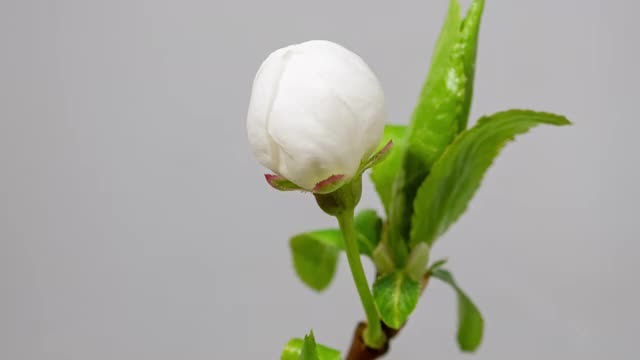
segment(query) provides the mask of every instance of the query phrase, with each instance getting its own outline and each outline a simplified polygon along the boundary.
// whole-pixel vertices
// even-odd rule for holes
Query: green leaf
[[[460,4],[458,0],[451,0],[447,17],[442,29],[433,54],[430,72],[424,85],[417,105],[415,110],[409,132],[409,152],[416,155],[419,163],[427,165],[426,172],[437,159],[458,132],[462,131],[466,126],[472,98],[478,37],[480,22],[484,6],[484,0],[473,0],[464,19],[460,18]]]
[[[384,129],[384,134],[381,143],[381,148],[385,146],[390,140],[394,143],[393,148],[385,160],[373,167],[370,176],[387,214],[389,214],[389,206],[391,198],[392,185],[395,177],[401,166],[401,154],[404,143],[404,137],[406,126],[387,124]]]
[[[339,351],[333,349],[319,344],[316,344],[313,336],[313,332],[304,339],[295,338],[290,340],[285,346],[281,355],[281,360],[317,359],[320,360],[340,360],[341,358]],[[315,351],[315,357],[313,357]]]
[[[462,130],[466,128],[472,100],[475,74],[475,67],[478,39],[479,29],[484,6],[484,0],[476,0],[471,3],[466,16],[462,24],[459,46],[462,47],[462,56],[464,72],[466,80],[465,87],[465,95],[461,114],[459,117],[459,129]]]
[[[298,234],[291,238],[290,243],[294,267],[301,280],[308,286],[317,291],[321,291],[327,288],[334,276],[340,251],[344,249],[343,235],[339,229],[324,229]],[[364,210],[356,216],[354,224],[358,233],[358,246],[361,254],[371,257],[380,237],[382,221],[373,210]]]
[[[382,228],[382,219],[377,214],[375,210],[369,209],[365,209],[356,214],[354,221],[354,225],[358,234],[358,242],[360,253],[371,256],[377,245],[380,240]]]
[[[441,259],[434,262],[430,265],[428,271],[431,272],[435,271],[436,270],[445,265],[448,261],[447,257],[443,259]]]
[[[388,158],[392,152],[394,144],[393,140],[389,140],[385,145],[372,156],[370,158],[364,165],[361,165],[360,173],[365,170],[373,167],[379,164]]]
[[[430,166],[449,143],[460,129],[458,118],[462,110],[461,105],[464,101],[466,80],[461,49],[458,45],[460,38],[462,20],[460,16],[460,4],[458,0],[451,0],[447,17],[441,31],[433,53],[430,71],[419,98],[409,129],[408,156],[405,166],[413,167],[417,165],[427,173]]]
[[[397,271],[384,276],[376,280],[373,286],[373,295],[381,316],[385,324],[394,329],[399,329],[406,321],[408,317],[415,308],[417,304],[420,293],[420,287],[419,283],[413,280],[403,272]]]
[[[405,269],[406,273],[413,279],[417,281],[420,281],[422,277],[427,270],[426,266],[428,262],[429,258],[430,252],[429,246],[425,243],[418,243],[412,250],[409,256],[407,261],[407,265]]]
[[[375,265],[376,270],[377,274],[385,275],[394,271],[395,271],[396,267],[387,245],[385,242],[380,242],[374,251],[372,255],[372,259]]]
[[[432,276],[452,286],[456,292],[458,301],[458,324],[457,339],[460,350],[470,352],[475,351],[482,341],[484,321],[478,309],[464,292],[460,289],[451,273],[445,269],[439,268],[431,272]]]
[[[305,336],[303,344],[300,355],[298,359],[301,360],[320,360],[316,347],[315,337],[314,339],[313,331],[311,331],[310,334]]]
[[[339,251],[344,248],[343,239],[341,232],[335,229],[321,230],[295,235],[290,241],[294,267],[301,280],[308,286],[317,291],[322,291],[329,285],[335,273],[338,259]]]
[[[565,117],[553,114],[523,110],[510,110],[481,118],[475,127],[462,133],[435,165],[430,175],[421,186],[415,199],[411,233],[411,245],[424,241],[431,246],[438,236],[445,232],[451,224],[455,222],[466,209],[469,202],[480,184],[484,174],[504,145],[518,135],[526,132],[531,128],[539,124],[566,125],[571,124]]]
[[[419,186],[428,175],[433,165],[460,131],[465,128],[471,102],[479,24],[484,2],[480,0],[474,0],[465,19],[460,17],[460,4],[458,0],[451,0],[448,14],[439,36],[432,58],[430,72],[424,85],[407,132],[407,142],[401,155],[401,166],[394,181],[392,192],[392,206],[389,213],[389,241],[398,262],[403,264],[409,250],[403,244],[408,241],[414,199]]]

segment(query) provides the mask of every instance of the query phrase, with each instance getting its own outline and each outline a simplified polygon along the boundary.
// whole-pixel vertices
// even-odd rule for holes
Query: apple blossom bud
[[[386,119],[386,111],[382,88],[376,76],[359,56],[339,45],[328,41],[315,40],[279,49],[268,56],[259,69],[254,80],[247,120],[247,128],[249,141],[255,155],[261,164],[303,189],[313,191],[319,183],[332,177],[347,181],[357,175],[362,163],[367,160],[379,144]]]

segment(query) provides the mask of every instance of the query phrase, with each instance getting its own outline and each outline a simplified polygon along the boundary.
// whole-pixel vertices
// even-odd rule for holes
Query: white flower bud
[[[344,175],[345,180],[355,176],[362,162],[370,156],[381,140],[386,116],[383,91],[377,77],[359,56],[339,45],[328,41],[317,40],[290,46],[277,50],[268,56],[259,69],[254,80],[247,120],[247,128],[249,141],[255,155],[261,164],[304,189],[312,190],[317,183],[334,175]]]

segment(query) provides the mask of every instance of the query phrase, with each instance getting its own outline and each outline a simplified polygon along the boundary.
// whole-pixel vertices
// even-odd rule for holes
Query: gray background
[[[348,345],[354,325],[363,316],[344,257],[333,285],[320,296],[301,285],[292,270],[287,239],[295,232],[334,225],[305,194],[281,194],[267,187],[247,145],[244,122],[252,78],[264,57],[275,48],[310,39],[333,39],[364,57],[384,83],[392,123],[407,123],[426,70],[448,1],[254,1],[51,1],[1,0],[0,5],[0,358],[9,360],[72,359],[276,359],[285,341],[314,328],[318,341],[344,350]],[[486,316],[486,337],[476,359],[633,359],[640,331],[637,254],[640,249],[636,220],[640,175],[637,165],[639,54],[636,1],[488,1],[483,22],[473,117],[508,108],[525,107],[565,114],[576,123],[572,128],[539,128],[508,146],[488,174],[468,212],[438,244],[435,256],[449,256],[451,268]],[[435,282],[394,344],[390,359],[463,359],[454,344],[455,320],[454,294],[446,287]],[[361,205],[381,209],[369,182]]]

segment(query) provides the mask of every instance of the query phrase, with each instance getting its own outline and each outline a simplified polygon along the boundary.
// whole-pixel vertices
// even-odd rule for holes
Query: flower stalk
[[[357,236],[354,225],[354,209],[351,208],[335,216],[336,217],[343,235],[348,261],[357,290],[367,318],[368,325],[363,334],[363,339],[366,345],[374,349],[379,349],[383,347],[386,342],[386,337],[382,330],[380,318],[362,266],[357,241]]]
[[[382,329],[380,317],[361,262],[357,239],[357,234],[354,223],[354,210],[360,199],[362,191],[362,183],[360,174],[351,181],[333,192],[326,194],[314,194],[318,205],[326,214],[336,217],[343,236],[346,254],[354,282],[367,318],[368,325],[363,332],[363,340],[367,347],[374,349],[380,349],[385,346],[387,338]]]

